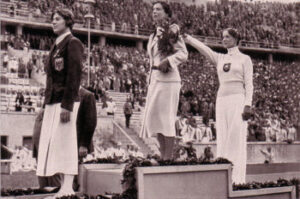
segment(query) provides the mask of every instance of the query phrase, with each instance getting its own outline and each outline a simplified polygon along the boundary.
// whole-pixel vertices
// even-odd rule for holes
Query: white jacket
[[[175,81],[176,82],[180,82],[181,80],[180,75],[178,69],[178,65],[179,65],[187,60],[188,56],[188,52],[186,48],[185,42],[183,41],[182,37],[179,37],[179,40],[174,44],[174,48],[175,52],[174,54],[168,56],[167,58],[172,68],[168,73],[164,73],[158,70],[154,70],[150,71],[150,76],[151,80],[154,79],[160,81],[171,82]],[[153,34],[151,34],[148,41],[147,50],[149,57],[150,63],[150,67],[155,66],[159,66],[160,63],[165,57],[162,56],[158,49],[158,37]]]

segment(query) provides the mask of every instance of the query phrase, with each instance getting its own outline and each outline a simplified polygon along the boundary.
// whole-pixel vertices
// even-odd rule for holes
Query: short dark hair
[[[230,36],[231,36],[237,40],[237,45],[238,45],[241,39],[241,37],[239,33],[236,29],[232,28],[227,28],[223,30],[223,32],[226,31],[228,32]]]
[[[68,9],[64,8],[58,8],[56,9],[55,9],[51,16],[51,21],[52,21],[55,14],[57,14],[61,16],[66,22],[66,26],[70,28],[72,30],[74,23],[74,15],[72,11]]]
[[[172,16],[172,11],[169,4],[163,1],[156,1],[152,3],[153,7],[155,4],[161,4],[164,11],[168,16],[170,19]]]

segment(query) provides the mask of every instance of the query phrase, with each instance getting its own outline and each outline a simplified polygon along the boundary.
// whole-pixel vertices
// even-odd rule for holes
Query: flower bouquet
[[[173,53],[174,53],[174,51],[173,44],[174,44],[178,41],[179,37],[179,32],[180,28],[179,27],[175,22],[174,20],[165,20],[161,22],[160,22],[157,29],[156,28],[156,33],[158,37],[158,49],[162,55],[167,56]]]

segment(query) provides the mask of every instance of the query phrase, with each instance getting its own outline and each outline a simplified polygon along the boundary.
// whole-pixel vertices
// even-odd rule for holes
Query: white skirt
[[[245,98],[243,94],[234,94],[236,95],[231,95],[217,98],[216,107],[216,120],[217,142],[217,157],[222,157],[230,160],[233,164],[232,178],[233,182],[238,183],[245,183],[246,177],[247,146],[247,122],[242,120],[242,115],[244,107],[245,102]]]
[[[161,133],[165,136],[175,137],[176,133],[175,126],[177,112],[178,108],[181,83],[179,82],[164,82],[155,80],[151,80],[151,82],[148,88],[146,103],[142,124],[142,127],[140,133],[140,137],[145,138],[149,137],[156,136],[157,133]]]
[[[78,175],[78,157],[77,136],[76,123],[78,110],[80,102],[75,102],[73,110],[71,113],[69,122],[65,123],[60,122],[61,103],[46,105],[43,120],[38,152],[37,176],[51,176],[57,173],[60,173],[72,175]]]

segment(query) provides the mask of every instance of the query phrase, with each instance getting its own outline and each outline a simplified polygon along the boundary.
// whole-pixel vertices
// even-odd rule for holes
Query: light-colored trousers
[[[216,107],[216,119],[217,141],[217,157],[221,157],[225,158],[229,160],[233,163],[232,180],[235,183],[245,183],[246,177],[247,146],[247,122],[242,120],[242,115],[244,107],[245,98],[244,94],[236,94],[232,95],[224,96],[217,98]]]

